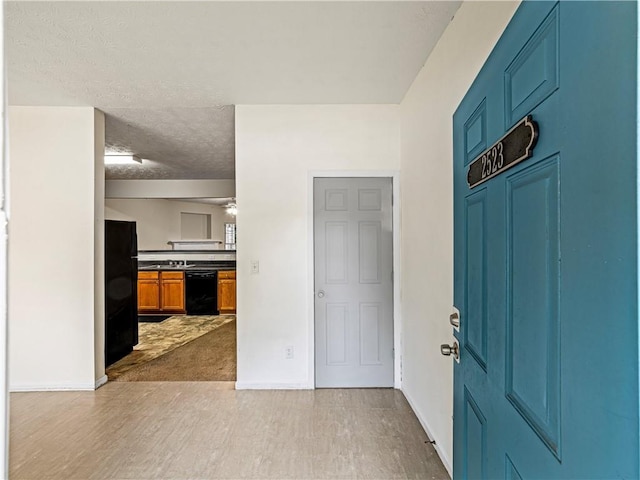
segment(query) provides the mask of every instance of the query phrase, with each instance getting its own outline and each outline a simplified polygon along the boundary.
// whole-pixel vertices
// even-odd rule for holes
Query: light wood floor
[[[193,479],[449,479],[448,475],[401,392],[388,389],[365,389],[298,391],[234,391],[233,383],[199,382],[113,382],[94,392],[11,393],[10,479]]]

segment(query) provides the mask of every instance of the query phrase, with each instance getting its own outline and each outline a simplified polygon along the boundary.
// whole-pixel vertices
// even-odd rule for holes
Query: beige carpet
[[[107,368],[106,373],[110,381],[115,380],[127,371],[137,366],[142,365],[175,349],[227,323],[235,320],[235,315],[220,315],[216,316],[173,316],[159,323],[139,323],[139,343],[134,348],[133,352]]]
[[[200,337],[161,356],[151,361],[128,370],[118,377],[115,381],[236,381],[236,322],[233,320]]]

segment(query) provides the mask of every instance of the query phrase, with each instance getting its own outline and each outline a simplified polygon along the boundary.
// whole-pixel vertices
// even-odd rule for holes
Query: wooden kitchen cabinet
[[[185,314],[185,291],[184,272],[180,271],[140,271],[138,274],[138,311],[140,314],[163,313],[168,313]]]
[[[217,297],[218,301],[218,309],[220,314],[231,313],[236,313],[236,271],[218,271],[218,293]]]
[[[160,288],[159,271],[140,271],[138,274],[138,312],[142,314],[156,312],[160,310]]]
[[[162,271],[160,277],[160,283],[161,291],[160,298],[161,310],[164,312],[185,313],[185,289],[184,272],[170,272]]]

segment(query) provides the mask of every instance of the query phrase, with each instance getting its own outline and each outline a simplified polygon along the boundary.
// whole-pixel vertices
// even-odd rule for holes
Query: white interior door
[[[316,387],[392,387],[394,382],[393,323],[393,303],[392,182],[391,178],[315,178],[314,183],[314,252],[315,274],[315,375]]]

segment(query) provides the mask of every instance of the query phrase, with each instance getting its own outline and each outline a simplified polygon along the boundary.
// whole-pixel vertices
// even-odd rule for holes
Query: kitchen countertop
[[[222,271],[233,271],[237,269],[234,261],[233,265],[227,264],[228,265],[214,264],[198,264],[176,265],[173,266],[154,263],[150,265],[139,265],[137,270],[146,271]]]
[[[200,254],[223,253],[236,253],[236,250],[227,250],[223,249],[209,250],[176,250],[166,249],[164,250],[139,250],[138,253],[141,254],[168,254],[166,255],[175,254]]]

